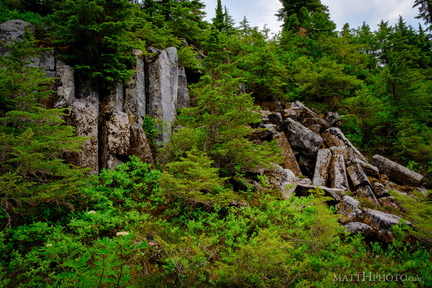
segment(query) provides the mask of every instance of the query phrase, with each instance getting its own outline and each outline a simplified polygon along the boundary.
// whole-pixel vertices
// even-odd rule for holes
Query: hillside
[[[336,31],[327,9],[319,1],[283,1],[278,16],[284,30],[270,39],[268,31],[249,26],[246,17],[237,28],[219,0],[212,23],[205,22],[201,1],[52,0],[35,2],[0,0],[0,80],[0,224],[0,284],[4,287],[432,287],[431,259],[432,238],[431,213],[432,132],[431,111],[432,63],[430,30],[406,25],[402,17],[395,27],[383,22],[375,32],[368,25]],[[414,2],[428,27],[430,16],[421,1]]]

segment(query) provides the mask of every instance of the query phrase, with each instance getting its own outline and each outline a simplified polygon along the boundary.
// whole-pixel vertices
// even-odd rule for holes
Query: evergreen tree
[[[0,98],[5,106],[1,106],[0,125],[0,195],[1,207],[0,218],[8,219],[2,224],[7,226],[15,224],[20,215],[34,213],[33,209],[44,203],[63,203],[66,198],[78,192],[83,179],[83,170],[75,169],[62,160],[63,153],[67,152],[78,151],[84,139],[74,136],[74,127],[66,126],[63,119],[65,115],[61,109],[46,109],[40,103],[46,100],[52,94],[48,87],[53,83],[53,79],[47,78],[41,69],[29,65],[32,57],[38,56],[41,51],[34,48],[34,39],[27,33],[24,40],[8,47],[10,51],[8,55],[0,58]]]
[[[432,1],[428,0],[415,0],[414,3],[413,8],[417,7],[419,11],[419,15],[415,18],[419,19],[423,19],[425,23],[425,24],[429,26],[428,29],[431,29],[432,21]]]

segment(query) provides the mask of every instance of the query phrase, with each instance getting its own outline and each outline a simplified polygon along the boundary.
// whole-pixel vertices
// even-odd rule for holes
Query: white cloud
[[[360,27],[364,21],[374,30],[382,20],[389,21],[390,26],[396,23],[401,14],[406,22],[416,28],[420,21],[414,17],[418,14],[418,9],[412,9],[413,0],[320,0],[323,4],[329,7],[331,19],[337,24],[337,29],[340,30],[345,23],[349,23],[352,28]],[[280,23],[275,15],[282,6],[279,0],[222,0],[222,5],[227,7],[229,13],[235,20],[237,25],[246,16],[251,26],[257,26],[262,29],[265,23],[274,32],[280,31]],[[201,0],[206,6],[207,18],[208,21],[214,17],[217,0]]]

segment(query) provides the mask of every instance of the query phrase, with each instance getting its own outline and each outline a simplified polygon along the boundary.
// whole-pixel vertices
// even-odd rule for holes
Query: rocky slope
[[[275,140],[281,149],[284,160],[283,167],[277,170],[260,172],[268,175],[269,181],[280,190],[284,198],[288,198],[295,194],[300,196],[309,195],[310,191],[318,187],[333,200],[328,204],[334,205],[342,216],[341,222],[351,233],[361,233],[387,241],[393,238],[389,228],[400,222],[400,217],[373,209],[362,207],[359,200],[364,199],[378,206],[387,205],[398,207],[397,201],[387,193],[390,189],[404,193],[414,190],[424,191],[421,187],[423,176],[377,154],[369,161],[354,147],[337,126],[340,119],[338,113],[328,113],[323,118],[298,101],[287,105],[284,109],[280,106],[271,111],[262,111],[262,122],[254,132],[254,140],[258,142]],[[104,168],[111,169],[132,155],[137,156],[145,162],[152,163],[154,158],[142,126],[144,116],[148,115],[166,123],[167,129],[160,140],[168,140],[171,124],[175,119],[178,108],[188,106],[189,100],[185,69],[179,65],[176,47],[171,47],[164,50],[152,49],[146,56],[139,50],[133,51],[136,57],[135,74],[129,82],[107,91],[101,91],[92,87],[88,82],[82,80],[72,67],[64,63],[53,51],[33,60],[35,65],[45,70],[48,77],[57,77],[56,93],[51,106],[58,108],[67,108],[68,113],[67,122],[75,127],[77,135],[89,137],[83,147],[82,152],[68,155],[68,161],[97,173]],[[19,20],[11,20],[0,25],[0,39],[4,42],[20,39],[26,28],[34,29],[30,24]],[[1,54],[8,52],[2,49]]]

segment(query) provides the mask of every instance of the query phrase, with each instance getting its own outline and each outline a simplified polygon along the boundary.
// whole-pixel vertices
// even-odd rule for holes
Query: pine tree
[[[415,18],[419,19],[423,19],[425,23],[425,24],[429,26],[428,29],[431,29],[432,21],[432,1],[426,0],[415,0],[414,3],[413,8],[418,7],[419,13],[419,15]]]

